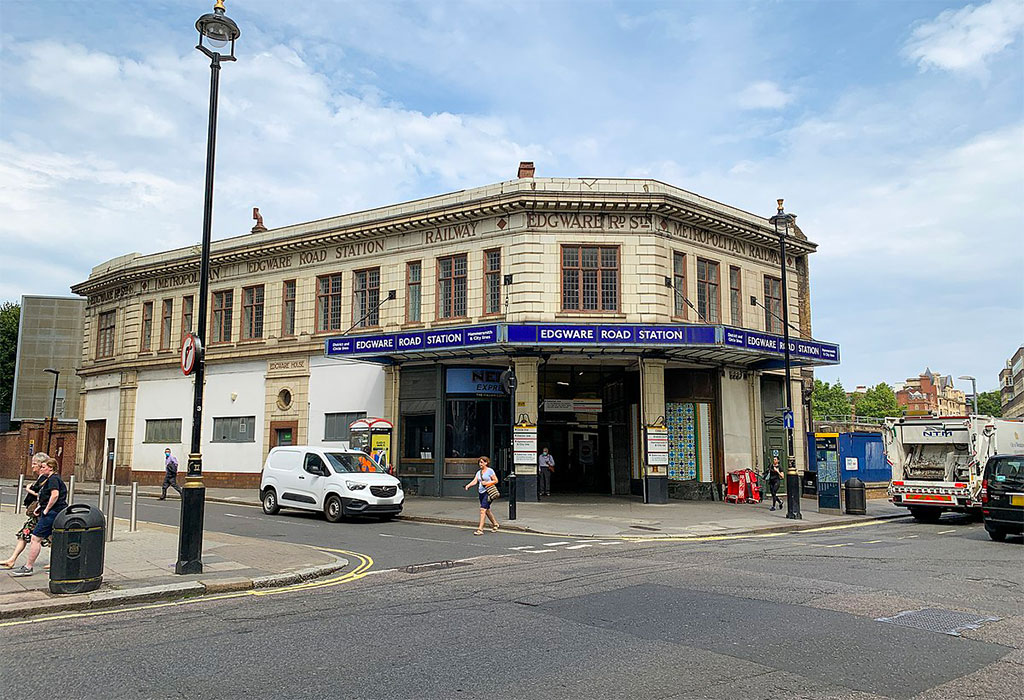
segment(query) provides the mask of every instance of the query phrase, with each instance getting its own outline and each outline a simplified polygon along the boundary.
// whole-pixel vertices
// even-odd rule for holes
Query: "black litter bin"
[[[847,514],[866,515],[866,488],[864,482],[856,477],[852,477],[845,482],[845,509]]]
[[[63,594],[83,593],[97,589],[101,585],[104,566],[105,538],[105,517],[101,511],[87,504],[78,503],[70,505],[57,515],[52,532],[49,580],[49,589],[52,593]]]

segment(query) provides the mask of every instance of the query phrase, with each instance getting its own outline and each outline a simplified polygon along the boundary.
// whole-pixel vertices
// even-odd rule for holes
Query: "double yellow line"
[[[95,617],[146,610],[150,610],[254,596],[272,596],[319,588],[332,587],[356,581],[368,575],[374,563],[370,556],[347,550],[314,547],[316,550],[341,554],[357,561],[356,567],[340,575],[331,578],[311,580],[277,588],[255,589],[218,594],[207,595],[126,607],[116,607],[107,609],[62,613],[39,617],[0,622],[0,628],[42,623],[50,621]]]

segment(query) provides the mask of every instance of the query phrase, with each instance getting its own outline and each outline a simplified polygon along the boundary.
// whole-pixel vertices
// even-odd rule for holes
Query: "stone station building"
[[[204,473],[208,486],[257,486],[267,451],[276,444],[346,445],[348,422],[366,415],[386,418],[395,425],[390,457],[408,490],[425,495],[462,495],[480,454],[491,455],[501,473],[509,471],[511,419],[536,427],[536,447],[548,446],[556,460],[554,492],[704,497],[735,468],[761,469],[772,450],[784,451],[780,265],[777,237],[766,219],[653,180],[536,178],[528,165],[514,180],[338,217],[216,240],[212,248],[203,439]],[[77,460],[86,479],[107,465],[119,478],[155,483],[161,478],[163,447],[187,455],[193,382],[178,369],[180,340],[192,328],[198,285],[198,247],[147,255],[128,254],[98,266],[72,291],[87,297]],[[839,363],[838,346],[811,340],[808,257],[817,248],[797,229],[787,243],[797,467],[804,469],[806,451],[801,389],[811,366]],[[536,498],[536,458],[517,466],[521,497]],[[667,437],[667,455],[655,457],[646,452],[645,425]],[[518,379],[513,410],[497,379],[510,366]]]

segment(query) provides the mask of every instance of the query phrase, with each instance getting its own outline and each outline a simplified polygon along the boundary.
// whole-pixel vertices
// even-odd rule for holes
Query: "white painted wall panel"
[[[106,388],[87,392],[86,396],[85,415],[85,421],[106,420],[106,425],[105,429],[107,438],[117,438],[120,401],[120,392],[118,388]]]
[[[343,412],[364,412],[369,416],[382,417],[384,410],[384,393],[385,379],[384,370],[379,366],[366,363],[348,363],[314,356],[310,361],[309,412],[309,442],[313,445],[323,445],[325,426],[325,414]]]
[[[162,370],[139,373],[136,403],[136,423],[134,427],[134,448],[132,468],[138,471],[164,471],[164,449],[169,446],[179,462],[179,470],[183,473],[186,468],[188,455],[190,450],[194,378],[184,376],[179,370]],[[182,420],[181,440],[172,444],[145,442],[146,420],[177,418]]]
[[[213,472],[228,472],[259,473],[262,468],[263,451],[262,447],[265,406],[265,382],[266,362],[248,362],[228,365],[214,365],[208,368],[204,396],[203,446],[203,470]],[[243,443],[212,443],[214,418],[254,416],[256,422],[255,441]]]

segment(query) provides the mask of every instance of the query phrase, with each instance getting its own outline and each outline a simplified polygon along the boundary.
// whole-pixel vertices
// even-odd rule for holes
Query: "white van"
[[[359,450],[301,446],[274,447],[269,454],[262,473],[260,492],[264,514],[275,515],[282,507],[324,512],[328,522],[338,522],[347,516],[374,515],[387,520],[401,513],[405,497],[399,479],[388,474],[367,455]]]

